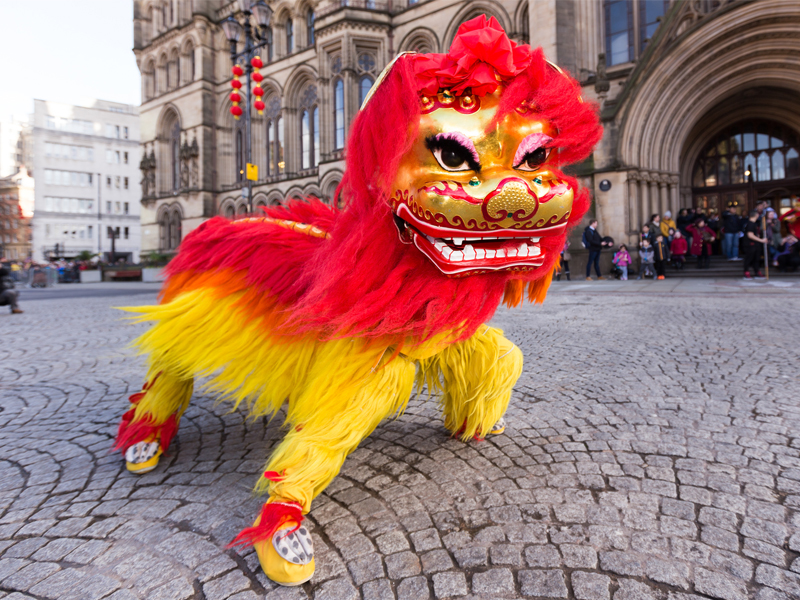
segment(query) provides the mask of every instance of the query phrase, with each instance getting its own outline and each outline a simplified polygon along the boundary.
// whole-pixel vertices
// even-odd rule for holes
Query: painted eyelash
[[[542,133],[533,133],[525,137],[517,148],[514,159],[514,165],[519,166],[523,161],[526,155],[544,146],[553,141],[551,137]]]
[[[437,142],[441,142],[443,140],[449,140],[457,143],[470,153],[472,159],[476,165],[480,165],[480,159],[472,141],[465,135],[459,132],[443,132],[445,133],[440,133],[430,138],[431,142],[435,145]]]

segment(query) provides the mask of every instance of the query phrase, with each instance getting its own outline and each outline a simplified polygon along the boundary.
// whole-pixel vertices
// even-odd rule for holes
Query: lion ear
[[[380,74],[366,95],[359,110],[364,109],[378,88],[387,77],[398,60],[405,55],[416,54],[418,52],[410,51],[405,51],[398,54],[393,60],[389,62]]]

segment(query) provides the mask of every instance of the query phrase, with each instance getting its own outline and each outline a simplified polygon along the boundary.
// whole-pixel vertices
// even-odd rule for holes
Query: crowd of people
[[[651,277],[658,280],[665,280],[668,267],[681,271],[690,259],[698,269],[709,269],[712,254],[719,254],[731,261],[743,261],[744,279],[763,278],[764,251],[768,252],[767,262],[781,272],[795,272],[800,266],[800,244],[788,225],[800,218],[800,205],[781,216],[765,201],[761,201],[745,216],[729,208],[720,215],[714,214],[708,216],[691,208],[682,209],[674,221],[669,210],[662,215],[653,214],[640,230],[636,248],[629,249],[626,244],[621,244],[614,252],[612,262],[612,276],[627,281],[630,272],[640,279]],[[582,244],[589,252],[585,279],[592,280],[591,271],[594,267],[597,279],[604,279],[600,269],[600,255],[605,248],[614,248],[614,239],[599,234],[597,220],[592,220],[583,232]],[[564,274],[569,281],[569,240],[561,252],[561,265],[556,274],[557,281]]]

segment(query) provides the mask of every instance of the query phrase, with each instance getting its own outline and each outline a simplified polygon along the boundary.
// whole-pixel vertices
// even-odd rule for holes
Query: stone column
[[[638,183],[637,179],[638,174],[634,172],[629,172],[627,182],[628,205],[626,229],[626,233],[630,235],[639,230],[637,224],[640,219],[639,210]]]
[[[659,214],[663,216],[664,212],[668,209],[669,204],[666,179],[662,178],[659,183]]]

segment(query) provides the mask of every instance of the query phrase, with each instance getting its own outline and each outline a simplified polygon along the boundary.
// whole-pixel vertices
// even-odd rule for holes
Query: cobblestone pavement
[[[559,283],[544,306],[499,312],[495,321],[525,351],[526,368],[513,396],[505,435],[480,443],[465,444],[446,437],[434,399],[413,399],[404,415],[383,425],[348,459],[339,477],[315,502],[309,518],[317,546],[317,572],[312,581],[299,588],[277,588],[262,575],[253,550],[237,552],[224,548],[238,530],[251,522],[261,503],[250,491],[271,448],[281,434],[279,419],[252,421],[198,392],[171,451],[155,472],[139,477],[128,474],[119,455],[108,452],[118,419],[144,376],[143,362],[125,347],[142,327],[123,322],[111,306],[151,303],[155,295],[40,300],[26,303],[24,316],[0,315],[0,595],[7,599],[285,599],[564,598],[583,600],[695,600],[701,598],[780,600],[800,597],[800,390],[798,386],[798,285],[744,287],[734,282],[695,284],[667,294],[633,293],[653,286]]]

